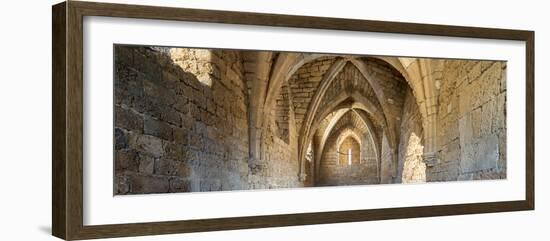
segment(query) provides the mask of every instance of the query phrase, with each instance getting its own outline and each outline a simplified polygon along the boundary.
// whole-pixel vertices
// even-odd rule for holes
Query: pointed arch
[[[357,109],[352,108],[350,109],[342,109],[334,110],[337,112],[331,119],[329,123],[323,132],[322,138],[315,156],[315,175],[318,176],[320,162],[328,139],[333,131],[336,125],[344,115],[351,111],[355,113],[366,127],[369,134],[370,140],[369,140],[374,147],[375,155],[377,162],[378,167],[380,166],[381,156],[381,145],[374,127],[374,125],[367,115]]]
[[[305,153],[307,141],[311,139],[315,131],[318,127],[321,121],[328,115],[332,112],[341,109],[360,109],[372,115],[374,119],[378,120],[379,122],[383,124],[382,128],[386,128],[385,119],[382,112],[371,101],[364,97],[357,91],[347,92],[349,91],[344,91],[334,98],[328,105],[323,107],[320,111],[316,112],[320,114],[314,116],[317,121],[312,121],[311,124],[306,126],[307,128],[301,131],[307,131],[307,133],[301,133],[299,137],[298,147],[299,149],[298,154],[298,158],[300,162],[300,167],[302,167]]]
[[[425,131],[424,132],[425,147],[424,152],[426,157],[425,158],[427,162],[432,162],[437,159],[436,152],[437,140],[436,136],[437,116],[438,105],[437,101],[438,95],[437,82],[441,81],[434,77],[434,73],[441,70],[441,61],[424,58],[387,57],[376,56],[376,58],[384,61],[400,72],[410,87],[415,98],[422,118],[422,125]],[[363,70],[368,75],[367,69],[362,67],[365,65],[360,61],[356,61],[358,69]],[[394,133],[390,133],[390,147],[395,148],[391,142],[397,137]],[[393,128],[389,128],[389,131],[394,132]],[[382,107],[384,110],[384,103]]]
[[[340,145],[341,147],[342,142],[349,137],[353,138],[361,147],[363,143],[362,138],[359,137],[356,132],[348,128],[347,128],[339,134],[339,136],[337,140],[337,147],[338,149]]]

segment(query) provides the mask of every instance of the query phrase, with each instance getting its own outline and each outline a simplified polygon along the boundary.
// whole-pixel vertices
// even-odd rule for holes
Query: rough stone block
[[[468,79],[470,83],[477,80],[478,78],[481,74],[481,65],[482,64],[478,63],[471,68],[468,74]]]
[[[472,180],[474,179],[474,175],[472,173],[468,173],[466,174],[462,174],[458,176],[457,180],[460,181]]]
[[[201,180],[200,183],[200,191],[211,191],[211,183],[207,180]]]
[[[188,158],[187,151],[187,147],[177,144],[169,142],[165,142],[164,145],[164,157],[172,159],[181,161],[189,159]]]
[[[168,87],[174,87],[178,85],[180,81],[180,78],[179,78],[173,73],[171,71],[163,70],[162,72],[162,76],[163,84],[164,82],[167,86]]]
[[[206,124],[200,121],[195,121],[194,125],[193,126],[193,131],[198,134],[200,135],[204,135],[206,132]]]
[[[507,168],[507,142],[506,144],[507,139],[506,135],[506,131],[502,131],[502,132],[498,134],[499,144],[498,143],[499,151],[499,155],[498,168],[499,170],[503,170],[505,172]]]
[[[115,175],[114,187],[114,191],[115,195],[126,194],[130,191],[130,186],[129,181],[127,176],[121,175],[117,175],[116,177]]]
[[[457,88],[458,98],[458,117],[462,117],[471,111],[471,96],[468,92],[467,94],[466,91],[467,87],[462,87],[458,89]]]
[[[165,193],[169,191],[169,178],[165,177],[152,176],[146,175],[130,175],[129,177],[130,189],[133,194],[148,193]]]
[[[160,119],[162,112],[162,110],[164,110],[167,108],[161,103],[159,103],[157,99],[153,98],[138,98],[139,101],[135,107],[134,107],[138,112],[143,113],[147,113],[149,116]]]
[[[442,158],[444,162],[456,162],[460,160],[460,141],[458,140],[456,140],[451,142],[443,148]]]
[[[447,141],[445,143],[451,142],[452,141],[458,139],[460,135],[459,130],[459,125],[458,121],[454,120],[454,121],[449,122],[447,126],[446,136],[445,140]]]
[[[170,176],[189,177],[191,174],[191,169],[187,163],[185,162],[180,161],[166,158],[162,158],[157,160],[158,165],[157,163],[155,170],[155,174],[159,175]]]
[[[483,90],[483,81],[477,81],[470,84],[467,89],[468,93],[470,96],[470,107],[471,109],[475,109],[479,107],[484,103]]]
[[[148,77],[161,78],[161,69],[159,64],[158,64],[151,60],[153,56],[149,56],[141,53],[135,52],[133,54],[133,63],[132,67],[138,71],[147,75]]]
[[[490,66],[483,74],[480,78],[481,81],[483,81],[482,90],[483,88],[483,94],[482,96],[484,100],[486,100],[492,98],[498,94],[500,93],[500,84],[502,76],[502,70],[501,66],[499,62],[496,62]]]
[[[487,136],[491,134],[492,132],[492,124],[494,120],[495,110],[495,103],[494,99],[488,102],[482,106],[481,111],[481,121],[480,136]]]
[[[181,128],[183,129],[190,130],[192,129],[195,121],[193,117],[191,115],[187,114],[185,115],[180,115],[181,124]]]
[[[174,142],[177,144],[183,145],[187,145],[189,142],[189,131],[188,129],[180,128],[174,128],[172,129]]]
[[[461,164],[460,162],[461,173],[469,173],[482,170],[485,170],[497,167],[497,163],[499,159],[499,143],[498,139],[496,135],[492,135],[481,139],[478,143],[472,144],[467,144],[466,146],[462,146],[461,151]]]
[[[494,108],[495,110],[492,121],[492,132],[495,133],[501,130],[505,130],[506,128],[506,92],[505,92],[498,95],[495,100],[495,106]]]
[[[189,192],[193,191],[191,181],[188,180],[183,178],[174,178],[170,179],[170,192]]]
[[[199,107],[195,104],[194,103],[189,106],[189,113],[192,118],[198,121],[200,121],[200,111],[201,111]]]
[[[180,115],[176,110],[172,108],[166,107],[166,108],[161,115],[160,119],[165,122],[175,126],[180,126],[181,122]]]
[[[115,153],[115,170],[120,171],[133,171],[137,172],[138,170],[138,165],[139,165],[137,153],[135,151],[126,149],[124,150],[117,150]]]
[[[145,116],[144,121],[144,134],[149,135],[151,135],[165,140],[169,140],[169,141],[173,140],[172,129],[172,127],[168,124],[164,122],[155,119],[149,116]]]
[[[136,131],[142,131],[143,127],[143,118],[132,110],[122,108],[116,105],[115,110],[115,126],[129,130]]]
[[[472,172],[477,170],[476,164],[477,160],[477,145],[473,143],[469,143],[465,145],[461,145],[460,161],[460,165],[461,173],[467,173]]]
[[[128,147],[129,139],[127,133],[121,129],[115,127],[114,133],[115,145],[115,150],[123,149]]]
[[[477,166],[479,170],[484,170],[498,167],[497,166],[497,162],[499,159],[499,141],[497,135],[492,135],[483,139],[479,142],[478,159]]]
[[[166,105],[170,105],[174,104],[175,100],[175,92],[149,80],[144,80],[143,85],[144,93],[150,98],[155,98],[161,103],[162,103]]]
[[[178,85],[177,86],[174,90],[176,94],[177,95],[188,99],[192,99],[193,97],[193,88],[186,84],[183,83]]]
[[[207,138],[211,139],[212,140],[217,140],[221,138],[221,137],[217,128],[213,126],[207,126],[206,130],[206,134]]]
[[[472,123],[471,116],[472,115],[468,114],[463,117],[459,119],[459,133],[460,133],[459,137],[460,141],[460,145],[463,147],[473,142],[473,136]]]
[[[147,154],[155,157],[159,157],[163,155],[164,153],[163,147],[161,139],[158,138],[154,136],[148,135],[138,135],[131,143],[131,144],[134,148]]]
[[[219,180],[214,180],[210,185],[210,190],[213,191],[221,191],[222,189],[222,182]]]
[[[474,139],[477,139],[481,137],[481,132],[482,124],[481,126],[482,119],[481,112],[481,108],[475,108],[471,113],[471,121],[472,135]]]
[[[143,174],[153,174],[154,172],[154,168],[155,160],[154,158],[147,155],[140,154],[139,157],[139,172]]]

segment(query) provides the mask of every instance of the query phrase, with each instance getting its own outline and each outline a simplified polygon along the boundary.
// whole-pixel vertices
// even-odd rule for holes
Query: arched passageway
[[[423,182],[474,179],[503,178],[506,172],[505,151],[505,125],[506,63],[497,61],[484,61],[304,53],[125,46],[116,46],[115,51],[115,186],[116,194],[163,192],[205,191],[314,186]]]

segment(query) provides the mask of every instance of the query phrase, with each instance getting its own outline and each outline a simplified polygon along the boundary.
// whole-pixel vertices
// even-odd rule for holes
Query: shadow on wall
[[[248,128],[246,95],[246,87],[242,78],[242,65],[238,55],[233,52],[220,52],[214,65],[214,55],[205,50],[193,50],[153,48],[130,46],[115,46],[115,179],[114,194],[125,194],[157,193],[248,189]],[[194,60],[190,62],[176,57],[181,55]]]

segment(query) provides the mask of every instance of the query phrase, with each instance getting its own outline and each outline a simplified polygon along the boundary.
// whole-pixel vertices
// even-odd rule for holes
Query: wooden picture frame
[[[68,1],[53,6],[52,23],[53,28],[52,53],[53,108],[52,165],[52,231],[54,236],[68,240],[166,234],[223,230],[257,228],[394,219],[529,210],[534,210],[534,58],[534,32],[530,31],[422,24],[299,16],[189,9],[87,2]],[[308,28],[407,34],[522,41],[526,43],[525,59],[526,63],[526,154],[525,158],[526,172],[525,200],[482,203],[395,208],[275,215],[143,223],[121,224],[89,226],[83,224],[83,16],[102,16],[122,18],[134,18],[236,24]]]

